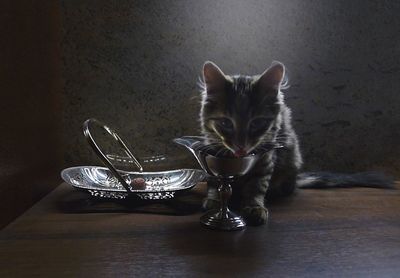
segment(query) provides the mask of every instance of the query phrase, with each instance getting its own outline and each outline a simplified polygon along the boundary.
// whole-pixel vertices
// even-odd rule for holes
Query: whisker
[[[222,143],[220,142],[213,142],[215,143],[210,143],[204,146],[211,146],[222,145]]]
[[[217,156],[221,153],[219,152],[223,152],[225,150],[222,148],[216,152],[215,156]]]
[[[229,154],[233,152],[230,151],[232,150],[226,149],[224,153],[225,156],[227,152]]]
[[[207,145],[202,148],[203,151],[208,151],[216,149],[215,148],[215,146],[211,146]]]

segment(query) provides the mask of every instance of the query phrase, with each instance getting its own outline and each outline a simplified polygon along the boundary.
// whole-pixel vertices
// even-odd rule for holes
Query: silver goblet
[[[239,230],[244,228],[247,225],[241,216],[229,210],[228,203],[232,193],[231,183],[237,178],[246,174],[251,169],[261,156],[261,154],[252,154],[242,157],[224,157],[218,156],[214,149],[204,143],[203,137],[191,136],[186,136],[174,139],[175,143],[185,146],[195,157],[204,171],[206,171],[208,174],[217,178],[220,184],[218,188],[220,203],[220,208],[208,211],[207,213],[200,218],[200,222],[210,228],[224,230]]]

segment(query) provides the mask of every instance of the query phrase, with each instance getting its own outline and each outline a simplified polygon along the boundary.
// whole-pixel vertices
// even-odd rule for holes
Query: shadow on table
[[[94,197],[84,192],[76,191],[68,191],[61,197],[57,203],[58,209],[65,213],[113,213],[122,212],[145,213],[172,215],[189,215],[201,211],[201,204],[204,197],[200,192],[194,191],[186,192],[178,194],[175,198],[168,200],[143,200],[138,197],[132,196],[122,200],[106,199],[102,199]]]
[[[168,244],[172,258],[180,258],[180,266],[184,265],[187,269],[182,269],[171,267],[170,271],[174,273],[190,273],[194,276],[238,277],[254,277],[255,274],[261,277],[268,277],[269,272],[274,265],[280,264],[279,260],[282,241],[282,237],[278,235],[275,229],[268,224],[263,226],[255,227],[248,227],[244,230],[240,231],[223,231],[211,230],[197,223],[184,223],[178,224],[173,227],[169,226],[168,231],[163,233],[165,237],[164,239]]]

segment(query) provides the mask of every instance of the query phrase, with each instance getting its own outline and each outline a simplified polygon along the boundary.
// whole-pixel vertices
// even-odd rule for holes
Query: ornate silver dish
[[[205,174],[203,171],[194,169],[185,169],[157,172],[129,172],[118,170],[119,174],[125,181],[129,188],[128,192],[124,187],[108,168],[95,166],[78,166],[65,169],[60,173],[63,180],[77,189],[86,191],[95,197],[115,199],[124,199],[130,194],[134,194],[142,199],[151,200],[169,199],[174,197],[176,192],[192,189],[197,183],[205,178]],[[145,184],[145,188],[135,190],[135,186],[131,185],[133,180],[139,178],[144,179]]]
[[[130,195],[136,195],[142,199],[153,200],[168,199],[173,198],[176,192],[187,190],[192,188],[199,182],[205,179],[206,174],[204,171],[196,169],[183,169],[163,171],[156,171],[152,172],[144,171],[141,163],[132,153],[119,135],[112,129],[99,121],[95,119],[89,119],[83,123],[83,132],[89,144],[96,154],[107,167],[91,166],[81,166],[64,169],[61,173],[63,180],[74,187],[88,192],[93,196],[102,198],[123,199]],[[94,137],[95,131],[99,131],[113,140],[108,139],[105,141],[117,143],[111,153],[105,150],[104,146],[100,147],[99,141],[96,141]],[[166,156],[158,155],[141,160],[146,165],[156,164],[166,160]],[[134,165],[139,171],[130,171],[118,169],[119,166],[124,166],[130,168]],[[122,156],[113,152],[118,151],[123,151]]]

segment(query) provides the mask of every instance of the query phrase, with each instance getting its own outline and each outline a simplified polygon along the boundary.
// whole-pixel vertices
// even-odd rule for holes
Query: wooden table
[[[269,204],[270,218],[268,226],[251,227],[239,232],[224,232],[209,230],[201,226],[198,220],[200,216],[199,205],[204,193],[204,184],[199,185],[186,195],[164,205],[126,205],[91,201],[87,195],[76,191],[66,184],[62,184],[28,211],[0,232],[0,277],[155,277],[160,276],[183,277],[227,276],[254,277],[400,277],[400,190],[359,189],[313,190],[299,190],[295,196]]]

